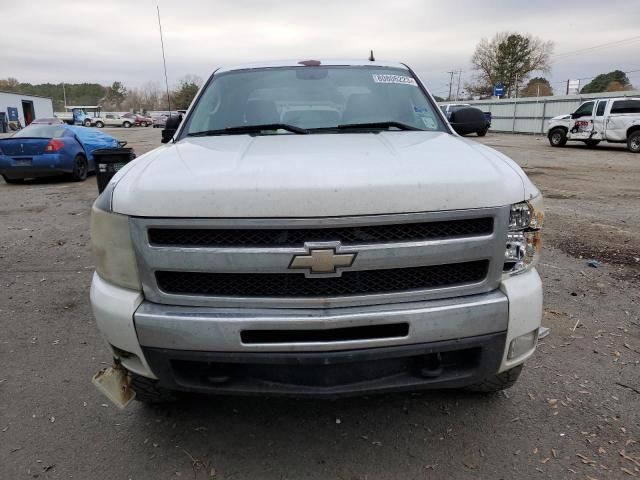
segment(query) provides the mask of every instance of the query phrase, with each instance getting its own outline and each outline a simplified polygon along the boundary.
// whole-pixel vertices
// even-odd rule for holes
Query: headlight
[[[109,212],[99,209],[94,203],[91,216],[91,240],[96,266],[96,271],[104,280],[119,286],[130,289],[141,290],[141,286],[129,227],[129,220],[127,216]]]
[[[537,263],[542,246],[541,237],[541,230],[544,217],[542,196],[538,195],[528,201],[518,203],[511,206],[509,221],[509,230],[507,234],[504,267],[504,272],[510,274],[521,273],[531,268]]]

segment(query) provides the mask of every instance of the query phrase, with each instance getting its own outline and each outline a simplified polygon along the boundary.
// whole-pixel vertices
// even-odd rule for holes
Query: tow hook
[[[436,378],[440,376],[443,372],[442,360],[441,353],[437,353],[434,355],[430,355],[425,358],[425,362],[424,366],[420,369],[420,375],[425,378]]]
[[[93,385],[113,403],[119,408],[123,409],[135,398],[135,394],[130,385],[130,378],[128,372],[116,361],[112,367],[107,367],[102,369],[95,374],[92,379]]]

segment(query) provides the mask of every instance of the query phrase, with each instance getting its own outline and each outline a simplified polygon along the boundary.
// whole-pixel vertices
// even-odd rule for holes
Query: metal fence
[[[571,113],[585,100],[601,98],[632,97],[640,97],[640,90],[620,92],[609,92],[594,94],[568,95],[561,96],[533,97],[510,99],[467,101],[457,103],[467,103],[477,107],[486,112],[491,112],[492,116],[491,131],[502,132],[543,134],[547,132],[548,126],[548,120],[556,116]],[[440,102],[440,106],[455,102]]]

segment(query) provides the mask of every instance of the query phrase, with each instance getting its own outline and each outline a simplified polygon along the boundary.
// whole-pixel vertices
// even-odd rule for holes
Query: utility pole
[[[452,86],[453,82],[453,77],[456,72],[454,71],[449,71],[451,72],[446,72],[450,74],[449,91],[448,98],[447,96],[447,101],[451,101]]]
[[[456,94],[456,101],[459,101],[460,83],[461,81],[461,76],[462,70],[459,70],[458,72],[458,76]]]
[[[518,96],[518,74],[516,71],[515,78],[515,97],[517,100]]]
[[[66,111],[67,103],[65,87],[64,82],[62,82],[63,95],[65,111]]]

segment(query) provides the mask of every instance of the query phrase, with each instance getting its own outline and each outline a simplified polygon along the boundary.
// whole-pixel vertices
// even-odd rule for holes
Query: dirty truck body
[[[299,62],[295,61],[218,69],[204,85],[169,143],[140,157],[119,171],[92,207],[92,240],[97,265],[91,288],[91,302],[96,321],[119,366],[126,369],[139,400],[154,401],[172,398],[172,391],[329,397],[393,391],[467,387],[487,391],[509,387],[535,349],[542,310],[542,288],[535,266],[539,251],[542,204],[540,193],[513,161],[496,151],[456,135],[417,76],[404,64],[355,61]]]

